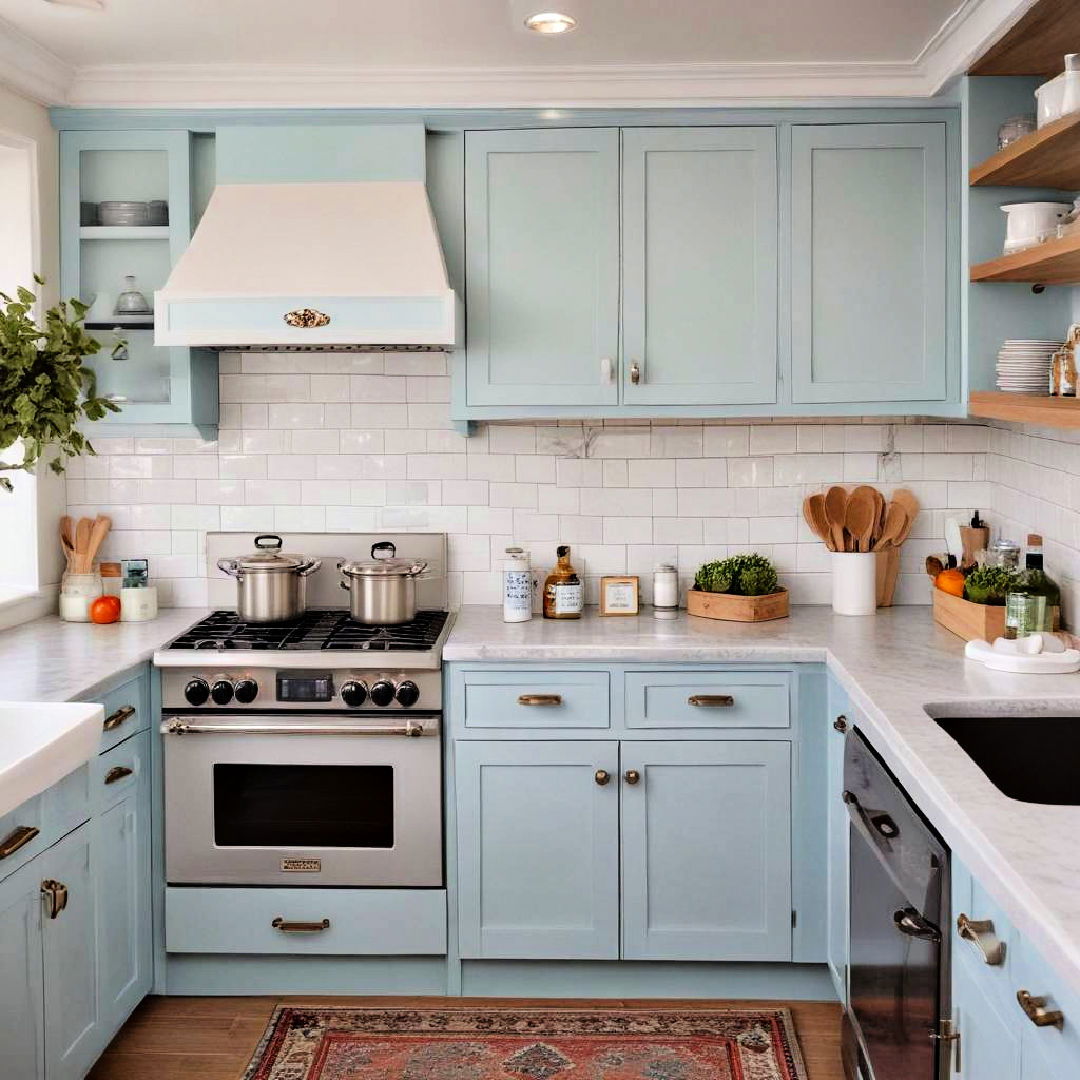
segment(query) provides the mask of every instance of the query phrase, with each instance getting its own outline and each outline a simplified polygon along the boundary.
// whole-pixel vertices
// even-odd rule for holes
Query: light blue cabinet
[[[459,742],[454,746],[458,832],[458,910],[460,954],[463,958],[575,959],[617,959],[619,952],[619,878],[618,855],[619,803],[619,750],[616,741]]]
[[[61,292],[64,298],[75,297],[92,306],[85,325],[105,346],[89,363],[97,376],[99,394],[114,398],[122,409],[94,425],[90,432],[124,434],[210,434],[218,421],[218,367],[216,354],[203,350],[153,345],[153,315],[122,319],[113,314],[126,275],[135,275],[137,287],[152,305],[154,290],[164,285],[171,268],[189,242],[192,231],[192,135],[186,131],[146,130],[142,131],[63,131],[60,140]],[[116,198],[168,201],[168,224],[124,227],[97,224],[100,202]],[[113,360],[110,356],[117,324],[127,345],[127,359]]]
[[[36,862],[23,867],[0,883],[0,1049],[3,1075],[9,1080],[39,1080],[44,1074],[44,1036],[40,881]]]
[[[83,824],[37,860],[42,883],[53,881],[65,890],[66,904],[53,917],[49,899],[43,898],[41,919],[44,981],[45,1080],[82,1080],[102,1049],[100,1021],[97,998],[97,958],[95,895],[96,856],[91,825]]]
[[[468,335],[465,384],[467,405],[601,406],[618,402],[616,374],[619,338],[619,133],[610,129],[468,132],[466,138],[465,212]]]
[[[794,403],[943,401],[948,394],[951,357],[957,346],[950,324],[949,246],[954,243],[949,223],[946,127],[942,122],[794,126],[791,135],[791,333],[792,391]]]
[[[791,961],[791,797],[790,744],[783,741],[676,741],[622,742],[622,958],[626,959]]]
[[[827,804],[826,811],[827,833],[827,960],[837,995],[842,1002],[847,1002],[848,933],[848,917],[849,901],[848,868],[849,818],[843,795],[845,733],[853,723],[853,718],[846,715],[849,705],[846,693],[831,677],[828,684],[828,717],[830,728],[827,752]]]
[[[622,134],[623,351],[622,358],[623,401],[629,406],[776,402],[777,344],[778,233],[776,128],[768,126],[743,128],[625,129]]]
[[[1020,1029],[999,1010],[999,1005],[987,993],[982,969],[964,952],[954,958],[952,984],[954,1018],[960,1034],[960,1065],[952,1074],[955,1080],[1020,1080]],[[1053,1073],[1040,1074],[1040,1080],[1053,1080]]]

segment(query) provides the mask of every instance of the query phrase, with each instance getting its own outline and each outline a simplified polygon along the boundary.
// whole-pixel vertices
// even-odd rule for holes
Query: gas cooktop
[[[347,610],[337,609],[309,610],[296,619],[274,624],[243,623],[233,611],[215,611],[168,644],[164,651],[212,651],[345,652],[412,652],[431,651],[438,644],[449,615],[442,610],[420,611],[413,620],[405,624],[386,626],[363,625],[352,620]]]

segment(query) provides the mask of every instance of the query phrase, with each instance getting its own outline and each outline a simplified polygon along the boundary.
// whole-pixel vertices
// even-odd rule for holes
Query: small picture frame
[[[601,578],[600,585],[599,612],[600,616],[630,616],[639,614],[639,578],[635,576],[606,576]]]

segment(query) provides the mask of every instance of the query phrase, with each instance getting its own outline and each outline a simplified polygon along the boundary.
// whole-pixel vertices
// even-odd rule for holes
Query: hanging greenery
[[[82,322],[89,307],[75,298],[46,309],[41,326],[32,318],[37,296],[29,290],[19,287],[14,298],[0,290],[0,473],[21,470],[32,472],[49,448],[56,450],[47,465],[55,473],[63,473],[65,458],[94,453],[93,447],[77,426],[81,421],[99,421],[109,412],[119,412],[119,405],[98,395],[95,374],[83,361],[101,350],[101,344],[86,332]],[[20,463],[6,463],[1,456],[20,442],[23,456]],[[0,487],[12,491],[11,479],[0,474]],[[119,340],[112,350],[113,357],[127,345]],[[36,285],[44,285],[44,280],[35,274]]]

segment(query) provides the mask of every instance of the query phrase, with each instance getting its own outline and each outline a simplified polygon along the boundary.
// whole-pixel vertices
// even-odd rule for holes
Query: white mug
[[[873,614],[877,607],[876,572],[876,555],[870,552],[862,553],[833,552],[830,556],[832,565],[832,607],[835,614],[857,616]]]

